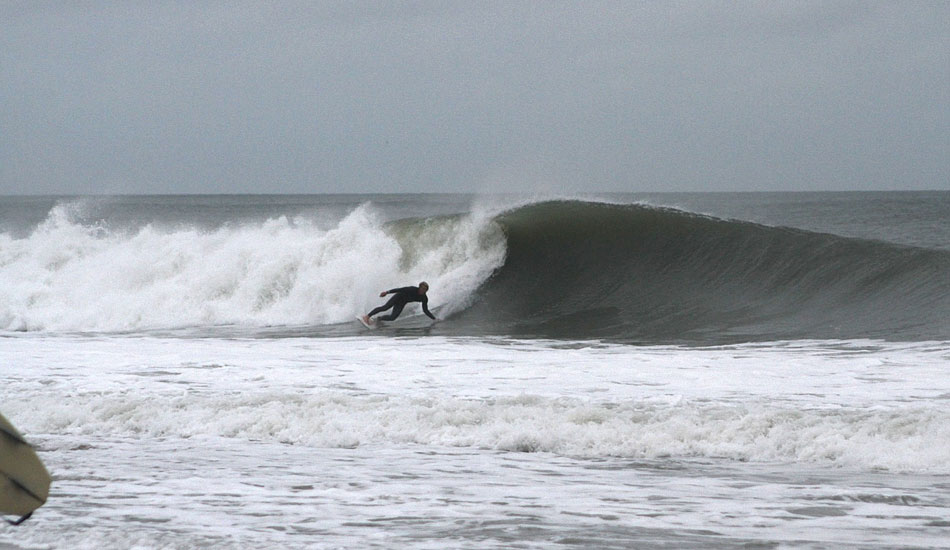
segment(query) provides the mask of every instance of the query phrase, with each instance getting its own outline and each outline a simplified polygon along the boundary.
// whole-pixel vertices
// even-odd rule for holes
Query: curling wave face
[[[617,205],[568,201],[552,201],[524,206],[496,218],[505,231],[508,253],[505,264],[481,292],[482,300],[460,316],[468,323],[496,331],[500,325],[513,333],[554,337],[596,337],[651,341],[725,341],[817,338],[950,339],[950,252],[924,249],[703,216],[672,209],[637,205]]]
[[[920,340],[950,338],[950,252],[719,219],[667,208],[572,201],[547,201],[516,207],[499,214],[459,214],[382,222],[369,204],[353,209],[330,229],[304,217],[281,217],[209,229],[146,226],[124,232],[70,219],[69,209],[58,205],[30,234],[19,238],[0,233],[0,327],[10,331],[134,331],[176,327],[305,325],[316,334],[350,322],[354,314],[371,308],[379,290],[425,279],[431,283],[438,316],[452,320],[431,329],[438,334],[494,334],[562,338],[598,338],[643,342],[715,342],[809,338],[870,338]]]

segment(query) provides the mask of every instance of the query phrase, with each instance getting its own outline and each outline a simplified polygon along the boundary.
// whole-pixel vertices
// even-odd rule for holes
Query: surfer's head
[[[418,286],[420,295],[421,294],[426,294],[426,293],[429,288],[429,286],[427,282],[423,281],[424,282],[420,282]]]

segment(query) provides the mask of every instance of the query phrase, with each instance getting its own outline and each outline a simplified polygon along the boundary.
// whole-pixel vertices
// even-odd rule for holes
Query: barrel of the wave
[[[51,481],[49,473],[32,448],[7,419],[0,414],[0,512],[19,516],[19,520],[7,522],[17,525],[28,518],[38,508],[46,502]]]

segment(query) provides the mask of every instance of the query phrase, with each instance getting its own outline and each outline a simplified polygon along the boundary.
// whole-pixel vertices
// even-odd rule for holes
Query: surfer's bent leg
[[[395,295],[388,300],[385,304],[376,308],[369,312],[367,316],[371,317],[383,311],[385,311],[393,307],[393,306],[400,296]]]
[[[385,316],[381,316],[380,319],[386,321],[391,321],[396,319],[400,315],[402,311],[405,306],[405,302],[403,302],[395,305],[395,306],[390,314]]]

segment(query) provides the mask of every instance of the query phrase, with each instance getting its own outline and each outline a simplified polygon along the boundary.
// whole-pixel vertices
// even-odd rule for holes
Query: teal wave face
[[[668,208],[553,200],[522,207],[496,217],[507,239],[507,262],[482,286],[472,307],[457,315],[458,330],[560,338],[607,338],[633,341],[710,342],[811,338],[950,339],[950,253],[698,215]]]

